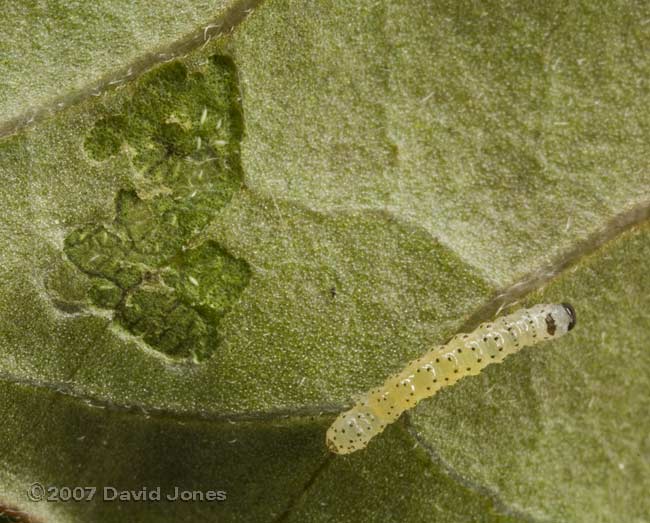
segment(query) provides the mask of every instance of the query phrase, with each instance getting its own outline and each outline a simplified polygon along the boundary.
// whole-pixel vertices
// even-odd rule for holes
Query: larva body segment
[[[419,401],[435,394],[439,389],[453,384],[463,377],[477,374],[490,363],[497,363],[524,347],[562,336],[574,327],[576,319],[574,308],[568,304],[540,304],[528,309],[521,309],[511,314],[480,325],[474,332],[457,335],[445,345],[436,347],[408,365],[401,373],[389,377],[381,387],[372,389],[356,403],[353,408],[341,414],[327,431],[326,442],[329,449],[336,454],[347,454],[364,448],[373,437],[383,431],[387,425],[397,420],[402,412],[414,407]]]

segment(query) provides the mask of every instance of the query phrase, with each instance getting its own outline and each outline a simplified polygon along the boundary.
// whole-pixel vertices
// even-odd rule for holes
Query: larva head
[[[339,454],[347,454],[365,448],[370,440],[370,439],[383,430],[385,423],[374,415],[368,407],[361,405],[341,414],[328,429],[326,436],[326,443],[329,450],[334,453]]]
[[[569,331],[573,329],[576,323],[576,315],[575,310],[571,304],[567,303],[562,303],[562,305],[567,313],[570,319],[569,325],[567,330]]]
[[[561,303],[563,304],[553,305],[545,318],[546,322],[547,331],[549,335],[557,337],[565,334],[569,331],[573,329],[576,323],[576,314],[574,309],[569,303]]]

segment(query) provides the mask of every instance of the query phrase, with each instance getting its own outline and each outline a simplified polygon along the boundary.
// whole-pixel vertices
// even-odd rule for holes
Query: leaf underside
[[[74,13],[54,3],[45,14],[15,6],[0,26],[18,47],[4,53],[0,121],[0,203],[0,521],[434,521],[537,522],[648,521],[650,474],[650,356],[645,348],[650,330],[650,251],[648,145],[650,141],[650,9],[637,3],[513,5],[503,2],[282,2],[167,3],[135,9],[118,0]],[[323,436],[333,417],[355,397],[416,356],[505,308],[569,300],[579,315],[577,327],[561,340],[526,350],[420,404],[360,452],[344,457],[327,454]],[[97,488],[226,491],[223,502],[104,502],[30,502],[26,491],[33,482],[56,486],[93,486]],[[41,54],[39,31],[19,40],[20,29],[45,16],[41,26],[59,31]],[[117,83],[106,79],[132,65],[132,73]],[[140,26],[148,27],[147,40],[131,35]],[[49,115],[29,120],[33,109]]]

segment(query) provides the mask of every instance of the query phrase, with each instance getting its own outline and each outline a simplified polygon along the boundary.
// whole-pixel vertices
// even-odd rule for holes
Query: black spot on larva
[[[550,336],[554,335],[557,327],[554,319],[550,313],[546,316],[545,320],[547,327],[547,331]]]
[[[576,323],[576,314],[575,310],[571,304],[567,303],[562,303],[562,305],[566,311],[569,316],[570,320],[570,322],[568,328],[569,331],[573,329]]]

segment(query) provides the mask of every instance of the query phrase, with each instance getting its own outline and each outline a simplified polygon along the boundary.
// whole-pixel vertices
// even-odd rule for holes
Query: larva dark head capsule
[[[576,315],[575,310],[571,304],[567,303],[561,303],[564,308],[570,319],[568,327],[568,329],[566,330],[570,331],[575,327],[576,323]]]

